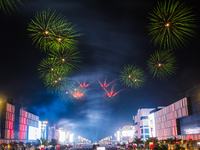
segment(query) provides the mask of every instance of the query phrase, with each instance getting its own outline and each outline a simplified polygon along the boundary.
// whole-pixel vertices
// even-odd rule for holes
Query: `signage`
[[[106,150],[105,147],[97,147],[97,150]]]

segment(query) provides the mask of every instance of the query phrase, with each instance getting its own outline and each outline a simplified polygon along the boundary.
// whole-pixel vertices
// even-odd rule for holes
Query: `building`
[[[10,99],[11,100],[3,100],[0,104],[0,126],[1,124],[0,133],[0,143],[9,143],[14,141],[18,142],[20,141],[27,142],[28,140],[28,132],[29,127],[33,127],[38,128],[38,125],[39,117],[22,109],[21,106],[21,105],[18,101]]]
[[[119,129],[120,134],[121,132],[121,137],[120,141],[123,143],[128,143],[133,141],[135,136],[135,127],[132,125],[128,125],[124,126],[120,128]]]
[[[149,136],[152,137],[156,137],[156,133],[155,120],[155,112],[156,112],[161,109],[165,107],[162,106],[160,106],[151,111],[150,112],[148,116],[149,128]]]
[[[133,116],[133,121],[135,128],[135,138],[141,138],[143,140],[147,139],[150,135],[149,134],[149,119],[148,117],[151,111],[155,109],[156,108],[140,108],[142,109],[138,109],[137,114],[136,116]]]
[[[192,139],[193,140],[200,140],[200,85],[198,85],[198,86],[186,92],[186,97],[162,109],[156,112],[155,113],[156,134],[157,138],[160,140],[170,138],[176,138],[184,140]]]

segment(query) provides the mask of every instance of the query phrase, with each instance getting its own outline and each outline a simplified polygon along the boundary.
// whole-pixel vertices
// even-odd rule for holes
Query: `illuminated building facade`
[[[156,112],[155,112],[156,136],[159,140],[170,138],[173,138],[178,135],[177,128],[177,119],[187,116],[188,116],[188,102],[187,97],[184,98],[160,110]]]
[[[55,139],[59,140],[60,136],[59,138],[60,133],[59,130],[55,128],[55,126],[48,127],[47,125],[48,130],[47,134],[47,138],[49,142],[53,139]]]
[[[169,138],[173,138],[175,137],[179,139],[186,140],[192,139],[193,140],[200,140],[200,85],[198,85],[198,86],[186,92],[186,97],[170,105],[155,113],[156,133],[157,138],[160,140]]]
[[[120,128],[119,127],[119,131],[121,134],[121,142],[126,143],[132,142],[134,140],[135,134],[135,127],[132,125],[127,125],[125,126],[124,126]]]
[[[149,136],[152,137],[156,137],[156,133],[155,118],[155,112],[156,112],[161,109],[165,107],[162,106],[160,106],[151,111],[150,112],[148,116],[149,128]]]
[[[141,138],[143,140],[148,139],[146,138],[150,137],[149,126],[149,119],[148,117],[151,111],[155,109],[156,108],[141,108],[140,110],[139,108],[136,116],[133,116],[133,120],[135,128],[135,138]]]
[[[185,117],[178,119],[177,122],[179,126],[178,130],[178,134],[180,134],[176,137],[183,139],[184,140],[192,139],[193,140],[200,140],[200,84],[192,89],[186,92],[186,96],[188,99],[188,107],[189,115]]]
[[[10,99],[11,100],[7,100],[0,103],[0,126],[1,124],[0,133],[0,144],[3,143],[10,143],[14,141],[21,141],[25,142],[28,141],[28,127],[30,126],[38,128],[38,125],[39,117],[32,114],[26,111],[21,108],[21,104],[18,101]]]

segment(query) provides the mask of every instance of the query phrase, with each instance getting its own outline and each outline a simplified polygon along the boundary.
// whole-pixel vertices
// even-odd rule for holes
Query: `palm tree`
[[[35,143],[32,144],[36,147],[42,146],[40,145],[48,146],[49,145],[48,140],[47,140],[43,138],[39,139],[37,139]]]
[[[55,150],[55,146],[58,145],[58,140],[56,139],[51,139],[50,146],[51,144],[54,148]]]
[[[158,139],[155,137],[148,137],[150,138],[146,139],[145,144],[145,146],[149,146],[149,142],[153,142],[154,145],[158,145]]]
[[[140,139],[142,138],[134,138],[133,142],[131,143],[136,143],[137,144],[137,148],[139,148],[139,144],[143,144],[144,142]]]

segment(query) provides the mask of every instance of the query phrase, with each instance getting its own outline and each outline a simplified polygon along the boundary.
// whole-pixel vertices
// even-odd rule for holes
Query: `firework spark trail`
[[[114,92],[113,88],[114,90],[114,84],[111,88],[111,91],[109,93],[108,90],[105,88],[103,88],[107,94],[107,96],[111,98],[115,96],[122,91],[127,90],[126,88],[124,89],[118,90],[120,91]]]
[[[90,82],[88,84],[86,84],[86,79],[84,80],[84,82],[81,82],[77,80],[78,83],[79,83],[79,85],[81,88],[87,88],[91,83],[95,82],[96,80],[94,80]],[[98,80],[98,79],[97,80]]]
[[[107,77],[106,75],[104,82],[104,84],[101,83],[99,79],[97,79],[97,80],[101,86],[101,87],[106,88],[109,86],[111,86],[109,85],[117,81],[118,79],[119,81],[119,78],[115,79],[108,84],[106,82]]]

